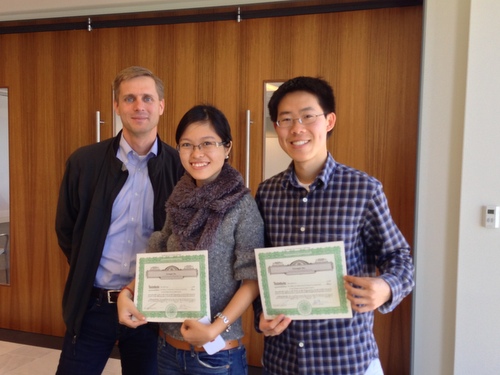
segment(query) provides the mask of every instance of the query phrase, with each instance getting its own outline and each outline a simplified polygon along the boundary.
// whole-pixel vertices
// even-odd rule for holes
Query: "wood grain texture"
[[[201,103],[214,104],[225,112],[232,127],[234,142],[231,163],[244,174],[245,164],[245,113],[248,108],[252,115],[250,147],[250,187],[254,193],[262,178],[263,152],[263,85],[265,81],[281,81],[299,75],[320,76],[331,82],[337,97],[337,124],[328,146],[336,160],[367,172],[382,181],[395,220],[411,245],[413,238],[422,18],[422,6],[247,20],[192,23],[169,25],[36,33],[0,35],[0,49],[5,52],[0,65],[0,86],[9,86],[12,281],[10,286],[0,286],[0,327],[60,336],[64,333],[61,312],[61,300],[68,266],[57,244],[54,228],[57,197],[66,159],[77,147],[95,142],[95,111],[101,111],[101,140],[111,136],[113,118],[111,84],[117,72],[130,65],[144,65],[164,79],[166,108],[158,129],[163,140],[174,145],[175,128],[182,115],[193,105]],[[407,298],[393,313],[376,316],[375,331],[385,374],[409,374],[411,331],[411,298]],[[254,331],[252,312],[249,308],[244,317],[249,364],[260,365],[263,338]]]

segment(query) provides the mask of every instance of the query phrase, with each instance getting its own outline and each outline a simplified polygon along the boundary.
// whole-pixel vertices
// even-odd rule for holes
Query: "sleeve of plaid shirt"
[[[378,187],[374,192],[373,199],[370,200],[366,211],[366,221],[363,232],[364,241],[368,249],[375,253],[376,265],[382,278],[388,283],[391,289],[392,298],[378,309],[382,313],[386,313],[390,312],[412,291],[414,284],[413,274],[414,268],[410,251],[410,247],[392,218],[389,209],[386,197],[382,189],[382,185],[378,185]]]

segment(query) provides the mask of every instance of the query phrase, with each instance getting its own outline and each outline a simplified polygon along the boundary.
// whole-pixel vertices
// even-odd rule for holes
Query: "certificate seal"
[[[310,302],[306,300],[303,300],[298,303],[297,307],[299,314],[304,315],[310,315],[312,311],[312,306]]]
[[[177,306],[174,304],[169,304],[166,306],[165,313],[166,317],[171,318],[172,318],[176,317],[177,313]]]

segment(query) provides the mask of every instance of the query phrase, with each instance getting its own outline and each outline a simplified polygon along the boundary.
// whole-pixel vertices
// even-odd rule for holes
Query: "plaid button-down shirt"
[[[413,265],[408,244],[392,219],[381,183],[365,173],[335,162],[329,153],[326,164],[308,191],[298,184],[292,165],[285,171],[261,183],[257,191],[256,200],[265,222],[266,246],[270,247],[338,241],[344,241],[346,257],[347,273],[356,276],[369,277],[376,276],[377,267],[380,275],[390,286],[393,298],[378,309],[384,313],[392,311],[413,289]],[[353,311],[353,319],[307,320],[295,320],[280,336],[266,337],[263,363],[269,374],[309,375],[334,374],[364,374],[371,361],[378,357],[378,349],[373,333],[374,312],[358,313]],[[260,306],[256,303],[256,318],[260,313]]]

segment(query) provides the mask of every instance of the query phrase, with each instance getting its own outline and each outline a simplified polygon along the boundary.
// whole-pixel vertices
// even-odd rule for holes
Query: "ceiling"
[[[287,0],[275,0],[271,1],[259,0],[145,0],[68,0],[64,1],[58,0],[17,0],[15,1],[2,1],[0,8],[0,21],[10,21],[53,18],[112,14],[157,11],[187,9],[212,7],[217,6],[240,5],[275,2]]]

